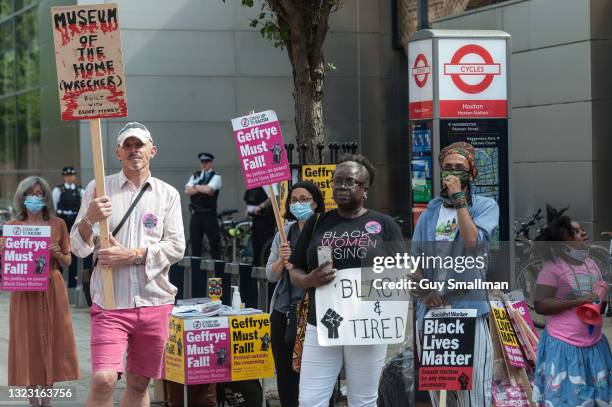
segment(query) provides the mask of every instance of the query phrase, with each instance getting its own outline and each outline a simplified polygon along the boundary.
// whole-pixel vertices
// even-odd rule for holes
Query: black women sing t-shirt
[[[360,216],[352,219],[342,218],[336,209],[328,212],[313,216],[306,223],[289,261],[297,268],[309,272],[318,266],[318,260],[317,247],[322,246],[332,247],[333,266],[337,269],[358,268],[371,266],[372,252],[384,251],[375,255],[394,255],[394,253],[386,253],[387,249],[382,242],[402,242],[403,238],[399,226],[387,215],[372,210],[368,210]],[[315,288],[309,289],[310,301],[308,316],[308,323],[316,326]]]

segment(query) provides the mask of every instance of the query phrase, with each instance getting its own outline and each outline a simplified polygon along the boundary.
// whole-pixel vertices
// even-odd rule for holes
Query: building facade
[[[10,206],[17,183],[26,176],[35,174],[42,175],[55,182],[59,182],[61,167],[68,165],[78,165],[80,150],[77,124],[59,121],[53,45],[49,9],[51,5],[60,5],[72,3],[63,1],[0,0],[0,208]]]
[[[609,23],[612,12],[612,2],[596,0],[514,0],[434,21],[433,28],[458,29],[486,29],[503,30],[512,35],[511,75],[510,95],[512,104],[511,135],[512,160],[511,165],[515,219],[524,220],[548,202],[559,208],[569,206],[571,216],[582,223],[594,240],[600,239],[600,232],[612,229],[612,216],[609,210],[611,191],[608,180],[612,171],[611,151],[612,147],[607,122],[612,115],[612,27]]]
[[[221,209],[241,208],[244,188],[229,120],[252,110],[277,110],[286,143],[295,143],[293,84],[286,50],[276,49],[248,24],[259,13],[260,3],[245,9],[239,1],[203,0],[118,0],[126,76],[129,117],[118,120],[102,120],[106,173],[120,169],[114,154],[116,132],[126,121],[140,121],[149,127],[160,150],[152,165],[155,174],[182,191],[190,174],[198,169],[197,153],[204,151],[213,153],[224,184],[219,201]],[[512,104],[512,166],[516,219],[523,219],[548,202],[558,206],[571,205],[571,213],[586,224],[591,232],[612,228],[612,216],[606,210],[611,143],[606,136],[606,119],[611,113],[609,70],[612,30],[607,22],[612,4],[598,0],[429,0],[429,15],[433,28],[498,29],[512,34],[511,100]],[[394,215],[409,215],[410,175],[407,108],[408,66],[402,45],[417,26],[417,0],[348,0],[330,19],[330,30],[325,45],[325,59],[337,68],[327,72],[324,104],[326,142],[356,141],[379,170],[367,205]],[[0,0],[0,208],[9,205],[17,182],[28,174],[42,174],[54,185],[60,182],[60,169],[67,164],[80,168],[83,183],[93,179],[88,123],[60,121],[50,14],[50,6],[76,4],[65,0]],[[100,1],[78,0],[78,4],[92,4]],[[184,219],[189,219],[184,197]]]

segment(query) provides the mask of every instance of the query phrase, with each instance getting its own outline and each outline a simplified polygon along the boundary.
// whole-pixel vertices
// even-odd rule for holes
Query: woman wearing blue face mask
[[[285,205],[285,219],[296,222],[288,223],[284,228],[288,243],[281,243],[279,234],[277,233],[272,243],[271,252],[266,265],[266,274],[269,282],[278,282],[272,298],[271,312],[272,347],[277,373],[277,382],[280,401],[282,407],[298,407],[299,374],[292,370],[293,347],[295,339],[294,325],[288,324],[287,318],[295,316],[295,308],[304,295],[303,291],[292,285],[285,267],[305,222],[315,213],[324,211],[324,200],[321,192],[315,184],[306,181],[294,184],[290,190]]]
[[[38,387],[49,388],[56,382],[77,380],[79,376],[76,348],[66,290],[59,266],[68,267],[71,261],[69,237],[65,222],[61,219],[52,215],[53,206],[49,186],[44,179],[35,176],[24,179],[17,188],[14,199],[16,219],[6,223],[10,225],[30,225],[51,226],[51,231],[49,284],[47,291],[41,292],[15,291],[11,293],[9,323],[8,385],[34,389]],[[46,398],[39,399],[32,396],[30,406],[50,406],[50,400]],[[4,239],[0,237],[0,251],[4,250]]]

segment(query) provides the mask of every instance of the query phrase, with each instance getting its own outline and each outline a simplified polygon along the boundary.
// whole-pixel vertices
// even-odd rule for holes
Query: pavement
[[[71,310],[72,321],[77,350],[81,379],[77,381],[57,383],[54,387],[59,388],[71,386],[75,392],[76,400],[56,401],[52,402],[54,407],[84,406],[87,396],[91,374],[91,363],[89,347],[89,326],[89,308],[76,308],[72,305]],[[0,326],[7,328],[0,330],[0,406],[24,406],[28,405],[27,401],[9,401],[6,387],[8,382],[8,348],[9,332],[8,328],[9,322],[9,305],[10,293],[6,292],[0,292]],[[114,397],[117,405],[120,400],[122,392],[125,387],[125,381],[121,380],[116,387]],[[153,397],[153,388],[151,388],[151,394]]]
[[[91,366],[89,346],[89,308],[77,308],[71,305],[71,313],[77,349],[81,377],[79,381],[57,383],[56,388],[71,386],[75,392],[75,400],[57,401],[52,402],[54,407],[63,407],[84,406],[88,391],[91,374]],[[28,405],[27,401],[9,401],[7,392],[8,348],[9,331],[8,327],[9,305],[10,293],[0,291],[0,326],[8,328],[0,330],[0,406],[24,406]],[[274,378],[264,380],[264,390],[271,406],[279,406],[276,391],[276,382]],[[157,392],[152,382],[150,389],[152,405],[164,405],[161,401],[163,397],[158,389]],[[114,392],[115,405],[119,405],[126,381],[122,380],[117,385]],[[605,318],[604,329],[608,338],[612,337],[612,318]],[[396,354],[401,348],[400,344],[388,347],[388,358]],[[337,407],[346,406],[346,402],[337,403]],[[408,326],[411,326],[411,321],[408,321]],[[419,403],[418,406],[427,406]],[[409,329],[406,334],[411,334]]]
[[[73,305],[71,309],[71,315],[77,350],[81,379],[77,381],[57,383],[54,388],[71,387],[75,393],[75,400],[61,400],[53,401],[53,407],[65,407],[84,406],[88,393],[91,375],[91,363],[89,345],[90,335],[89,308],[78,308]],[[9,309],[10,293],[0,291],[0,326],[7,328],[0,330],[0,407],[9,406],[28,406],[27,400],[9,400],[7,387],[8,379],[7,375],[8,371]],[[270,407],[280,406],[277,394],[275,378],[264,379],[264,391]],[[164,406],[162,392],[156,391],[153,381],[150,386],[150,393],[152,405]],[[125,385],[125,380],[121,379],[117,384],[114,393],[114,404],[118,407]],[[395,345],[388,348],[389,357],[396,354],[402,346]],[[342,401],[336,404],[337,407],[346,406],[346,402]],[[411,321],[406,325],[411,326]]]

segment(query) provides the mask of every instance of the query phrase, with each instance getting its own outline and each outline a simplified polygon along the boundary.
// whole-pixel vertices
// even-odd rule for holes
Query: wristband
[[[460,191],[453,194],[452,193],[451,200],[452,204],[455,209],[460,209],[468,207],[467,203],[467,199],[464,192]]]

